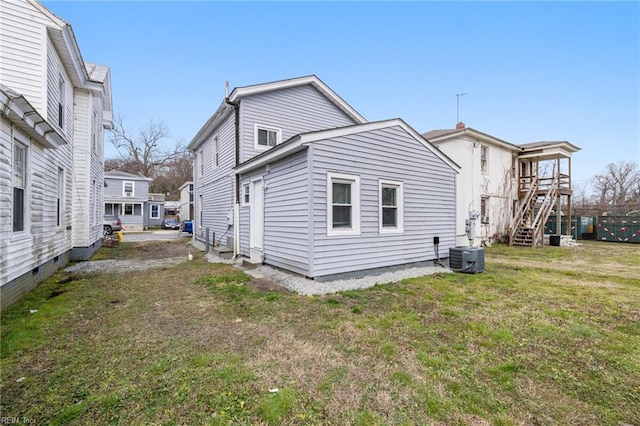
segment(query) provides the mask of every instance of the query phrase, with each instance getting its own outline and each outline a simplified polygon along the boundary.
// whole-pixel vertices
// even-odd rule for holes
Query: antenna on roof
[[[228,98],[229,96],[229,81],[225,81],[225,98]]]
[[[460,97],[461,97],[468,94],[469,93],[459,93],[461,94],[456,94],[457,102],[457,113],[456,124],[460,122],[459,115],[459,105]]]

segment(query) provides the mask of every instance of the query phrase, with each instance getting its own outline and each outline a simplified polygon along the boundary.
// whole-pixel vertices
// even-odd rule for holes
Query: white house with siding
[[[71,259],[86,259],[101,246],[102,228],[103,146],[104,130],[112,126],[111,86],[109,67],[86,63],[81,55],[71,26],[33,0],[1,0],[0,5],[0,283],[2,309],[11,304]]]
[[[360,273],[375,269],[435,260],[438,240],[440,257],[448,257],[448,249],[455,245],[455,180],[459,167],[403,121],[399,119],[369,123],[315,75],[234,89],[190,143],[188,148],[195,153],[194,182],[195,216],[194,237],[203,241],[207,228],[217,243],[231,245],[235,254],[295,272],[317,280],[327,280],[343,274]]]
[[[193,187],[194,189],[193,181],[186,181],[179,189],[179,209],[180,213],[179,215],[181,221],[189,221],[193,219],[194,213],[194,204]]]
[[[516,229],[519,221],[526,222],[518,218],[518,211],[538,212],[543,203],[570,214],[571,181],[570,176],[571,155],[580,149],[567,142],[545,142],[517,145],[458,123],[455,129],[432,130],[421,135],[461,166],[460,173],[457,177],[457,246],[478,246],[498,240],[507,241]],[[539,194],[529,193],[530,199],[525,199],[529,188],[534,181]],[[474,227],[474,238],[470,241],[467,233],[470,222]],[[540,217],[537,227],[543,229],[546,218]],[[527,229],[534,227],[530,222],[521,224]],[[549,217],[550,209],[544,214]],[[560,209],[556,206],[560,201]]]
[[[456,228],[458,246],[479,246],[484,242],[492,240],[496,234],[505,234],[513,215],[513,205],[517,198],[517,187],[514,173],[515,161],[520,150],[518,146],[474,129],[466,127],[460,122],[455,129],[447,129],[430,131],[422,135],[461,167],[460,173],[457,177],[457,209]],[[468,220],[474,221],[475,235],[474,241],[469,240],[466,230]]]

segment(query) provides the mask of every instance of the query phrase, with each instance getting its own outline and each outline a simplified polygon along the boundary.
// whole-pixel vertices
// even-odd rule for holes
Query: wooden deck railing
[[[520,176],[518,184],[518,190],[520,193],[524,192],[528,192],[531,186],[537,186],[537,191],[548,191],[553,185],[559,190],[571,190],[571,182],[570,175],[561,174],[556,177],[550,177],[538,178],[535,176]]]

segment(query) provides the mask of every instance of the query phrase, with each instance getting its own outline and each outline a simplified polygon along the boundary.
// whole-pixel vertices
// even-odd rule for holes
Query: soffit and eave
[[[49,124],[37,111],[29,102],[25,97],[5,86],[0,83],[0,113],[31,138],[46,148],[55,149],[68,143],[65,137]]]

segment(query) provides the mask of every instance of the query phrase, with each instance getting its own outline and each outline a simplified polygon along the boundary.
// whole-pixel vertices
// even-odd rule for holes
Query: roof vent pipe
[[[229,96],[229,81],[225,81],[225,98],[228,98]]]

